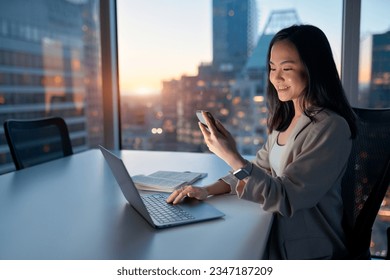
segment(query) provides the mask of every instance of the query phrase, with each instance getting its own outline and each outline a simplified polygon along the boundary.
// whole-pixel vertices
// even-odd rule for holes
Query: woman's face
[[[304,66],[301,61],[298,53],[294,45],[290,42],[286,40],[276,42],[272,47],[270,55],[270,70],[269,79],[277,91],[279,100],[283,102],[290,101],[297,101],[307,86],[307,79]]]

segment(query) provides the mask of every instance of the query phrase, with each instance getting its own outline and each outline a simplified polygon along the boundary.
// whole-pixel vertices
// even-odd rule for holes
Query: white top
[[[275,172],[277,175],[278,176],[282,175],[280,174],[282,173],[280,168],[281,164],[281,159],[283,154],[285,150],[286,145],[282,145],[278,144],[278,141],[276,141],[272,148],[270,152],[270,156],[269,158],[271,167]]]

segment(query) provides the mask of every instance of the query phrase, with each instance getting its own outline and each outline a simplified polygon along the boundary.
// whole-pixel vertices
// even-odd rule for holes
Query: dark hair
[[[304,113],[314,121],[316,111],[324,109],[328,109],[340,115],[348,122],[353,139],[356,135],[357,128],[355,123],[356,117],[346,97],[333,57],[330,45],[324,33],[317,27],[310,25],[293,25],[293,26],[280,30],[273,38],[270,43],[267,57],[267,61],[270,62],[271,49],[274,44],[279,41],[286,40],[292,43],[295,47],[305,68],[308,84],[300,99],[300,105]],[[287,129],[294,115],[294,107],[292,101],[282,102],[279,100],[276,90],[268,78],[267,91],[267,97],[269,110],[268,125],[269,132],[276,130],[283,131]],[[270,72],[270,68],[268,64],[268,75]]]

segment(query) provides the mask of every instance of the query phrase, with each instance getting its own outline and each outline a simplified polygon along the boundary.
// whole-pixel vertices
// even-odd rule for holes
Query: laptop
[[[166,200],[169,194],[163,193],[140,194],[129,174],[122,160],[111,152],[99,145],[100,149],[114,176],[123,194],[129,203],[149,224],[155,228],[164,228],[215,219],[223,217],[224,214],[211,205],[203,201],[199,201],[195,199],[185,198],[180,205],[174,205],[166,203]]]

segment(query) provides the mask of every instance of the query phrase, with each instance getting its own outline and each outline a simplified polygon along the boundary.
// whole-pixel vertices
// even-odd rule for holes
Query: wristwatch
[[[245,166],[233,172],[233,174],[237,179],[242,180],[246,178],[251,175],[252,168],[253,166],[251,162],[247,160]]]

